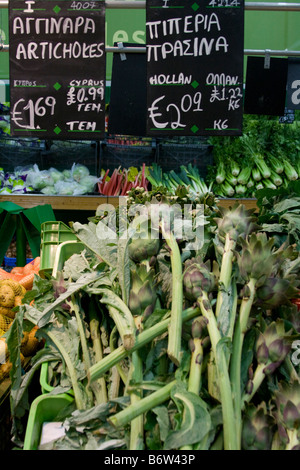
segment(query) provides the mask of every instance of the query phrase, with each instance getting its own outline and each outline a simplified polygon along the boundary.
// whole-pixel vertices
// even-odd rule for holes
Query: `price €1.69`
[[[27,101],[23,98],[19,99],[14,105],[12,111],[12,120],[16,125],[17,127],[27,129],[39,129],[40,127],[36,121],[38,121],[38,118],[42,117],[46,115],[54,115],[55,111],[56,99],[52,96],[45,97],[40,97],[35,101],[31,99]]]

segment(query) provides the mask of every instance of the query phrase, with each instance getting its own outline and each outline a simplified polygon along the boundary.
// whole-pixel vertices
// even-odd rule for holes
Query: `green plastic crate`
[[[77,254],[84,250],[85,245],[78,241],[73,240],[64,242],[57,246],[57,248],[53,265],[52,276],[56,277],[58,272],[63,270],[64,265],[65,261],[69,259],[73,254]],[[42,364],[40,372],[40,382],[42,393],[48,393],[52,391],[53,387],[49,384],[48,377],[48,363],[46,362]]]
[[[54,389],[53,388],[49,383],[48,378],[48,362],[44,362],[41,366],[40,373],[40,382],[42,393],[45,394],[50,392]]]
[[[62,270],[66,261],[74,254],[78,254],[85,249],[85,245],[77,240],[73,240],[71,241],[67,241],[60,244],[57,248],[53,265],[52,276],[56,277],[58,272]]]
[[[26,429],[23,450],[38,450],[40,442],[43,425],[45,423],[56,421],[58,416],[61,422],[63,418],[61,414],[66,407],[71,406],[74,402],[74,398],[67,394],[63,394],[53,395],[45,394],[39,396],[32,402],[29,413]]]
[[[76,236],[67,225],[60,221],[51,221],[49,222],[44,222],[41,226],[41,241],[40,270],[40,274],[42,277],[44,273],[49,273],[51,276],[53,268],[57,249],[60,244],[66,241],[78,241]]]

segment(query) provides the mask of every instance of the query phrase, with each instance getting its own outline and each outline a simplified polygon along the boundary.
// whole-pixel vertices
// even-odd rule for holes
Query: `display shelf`
[[[119,197],[110,197],[98,195],[76,196],[47,196],[36,194],[32,195],[0,195],[0,203],[4,201],[10,201],[24,208],[30,208],[45,204],[50,204],[53,210],[80,211],[95,211],[100,204],[111,204],[116,207],[118,205]],[[227,199],[219,199],[219,205],[223,207],[230,207],[237,201],[245,205],[247,209],[257,208],[256,199],[244,199],[242,198],[238,199],[231,198]]]

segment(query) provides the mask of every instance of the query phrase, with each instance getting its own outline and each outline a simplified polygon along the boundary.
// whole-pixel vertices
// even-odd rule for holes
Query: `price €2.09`
[[[30,98],[27,102],[24,98],[19,99],[14,105],[12,111],[12,120],[16,125],[17,127],[27,129],[39,129],[40,127],[36,122],[38,118],[43,117],[47,115],[54,115],[55,111],[56,99],[52,96],[47,96],[45,97],[41,97],[34,101]]]
[[[199,112],[203,111],[201,104],[202,96],[201,92],[198,92],[193,95],[187,94],[183,96],[178,104],[170,103],[165,105],[165,95],[161,96],[153,101],[152,105],[148,108],[149,116],[153,124],[156,129],[161,129],[170,128],[174,130],[186,127],[186,124],[182,123],[183,115],[189,112]],[[163,121],[163,114],[172,116],[170,121]]]

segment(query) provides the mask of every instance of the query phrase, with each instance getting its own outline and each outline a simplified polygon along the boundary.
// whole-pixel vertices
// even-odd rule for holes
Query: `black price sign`
[[[147,19],[146,23],[147,49],[147,131],[148,135],[238,135],[242,134],[243,97],[244,18],[244,0],[147,0]]]
[[[97,139],[104,136],[105,120],[105,0],[78,1],[74,0],[9,0],[9,38],[11,125],[11,135],[24,137],[82,139]]]

